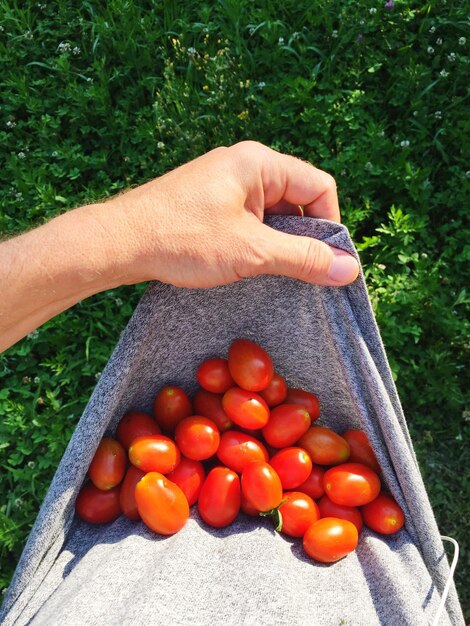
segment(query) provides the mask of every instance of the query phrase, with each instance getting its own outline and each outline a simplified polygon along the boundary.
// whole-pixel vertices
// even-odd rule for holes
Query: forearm
[[[115,210],[112,202],[82,207],[57,217],[41,227],[0,244],[0,283],[2,287],[2,297],[0,301],[0,351],[4,350],[49,319],[89,296],[125,283],[129,279],[124,268],[129,268],[128,252],[120,233],[126,232],[125,216]],[[116,221],[124,222],[117,229]]]

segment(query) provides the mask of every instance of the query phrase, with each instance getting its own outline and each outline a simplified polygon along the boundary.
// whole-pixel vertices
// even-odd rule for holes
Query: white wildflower
[[[14,128],[16,126],[16,122],[9,120],[6,122],[6,126],[9,128]]]
[[[449,74],[449,72],[444,69],[440,71],[440,76],[444,78],[446,78]]]
[[[19,151],[21,152],[18,152],[17,156],[19,157],[17,158],[23,159],[26,157],[25,153],[23,151]]]
[[[333,30],[331,35],[333,39],[334,38],[337,38],[338,36],[338,32],[337,30]]]
[[[434,115],[435,118],[441,120],[443,116],[442,113],[443,112],[439,110],[435,112]]]
[[[195,55],[196,53],[196,49],[193,47],[189,47],[187,50],[188,54],[191,55]]]
[[[466,38],[464,37],[460,37],[458,41],[458,44],[462,46],[466,44]]]
[[[283,45],[284,43],[284,37],[279,37],[278,41],[278,45]]]
[[[428,46],[427,51],[429,54],[433,54],[434,52],[434,48],[432,46]]]
[[[409,140],[403,140],[400,142],[400,146],[403,148],[409,147],[410,144]]]
[[[163,149],[165,147],[165,143],[161,141],[158,141],[156,145],[158,149]]]
[[[438,38],[436,41],[436,45],[440,46],[444,43],[443,42],[442,38]]]
[[[456,58],[456,54],[454,52],[450,52],[447,57],[450,62],[455,62]]]
[[[369,13],[372,15],[377,13],[377,9],[374,7],[373,7],[369,9]]]
[[[79,55],[81,51],[79,47],[77,46],[75,46],[72,50],[73,55],[75,55],[75,56]]]
[[[70,52],[72,48],[70,43],[66,42],[61,42],[58,46],[57,51],[61,53],[66,52]]]
[[[429,32],[429,33],[433,34],[436,30],[436,28],[437,27],[434,26],[430,27]]]

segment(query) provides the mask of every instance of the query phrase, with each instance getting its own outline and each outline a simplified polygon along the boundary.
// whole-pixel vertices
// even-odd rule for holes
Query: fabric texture
[[[353,284],[342,288],[319,287],[281,276],[260,276],[213,289],[184,289],[153,282],[137,307],[95,389],[66,450],[25,547],[1,609],[0,622],[6,626],[18,625],[195,625],[366,625],[415,626],[432,624],[449,571],[448,562],[418,466],[404,416],[361,274]],[[196,369],[200,362],[209,357],[226,355],[230,342],[241,336],[258,341],[272,356],[276,369],[292,386],[314,391],[321,401],[320,423],[340,432],[348,428],[361,428],[367,433],[383,470],[384,481],[406,514],[406,527],[388,539],[364,529],[356,551],[333,565],[316,564],[304,554],[300,540],[293,541],[275,533],[269,520],[249,518],[242,513],[234,524],[218,531],[202,523],[194,506],[186,527],[172,537],[162,537],[122,516],[115,523],[93,527],[74,517],[74,502],[101,437],[113,434],[121,417],[130,409],[150,410],[157,391],[166,384],[180,385],[191,395],[196,389]],[[345,227],[327,221],[288,216],[265,218],[272,228],[313,237],[358,256]],[[459,626],[465,623],[453,585],[439,624]]]

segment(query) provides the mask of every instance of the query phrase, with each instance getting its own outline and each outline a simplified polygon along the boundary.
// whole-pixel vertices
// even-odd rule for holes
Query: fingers
[[[344,251],[330,247],[321,241],[307,237],[293,235],[281,232],[261,224],[262,234],[265,247],[265,265],[261,273],[278,274],[299,279],[313,284],[333,286],[340,286],[349,284],[357,278],[359,271],[359,267],[356,259]]]
[[[261,197],[265,204],[262,208],[267,211],[282,202],[292,205],[303,205],[305,215],[340,222],[340,213],[335,180],[331,175],[306,162],[291,156],[279,153],[261,144],[254,142],[242,142],[232,147],[241,159],[245,182],[248,186],[248,202],[258,203]],[[257,161],[261,177],[262,193],[260,197],[259,191],[260,177],[258,172],[252,176],[247,173],[246,169],[253,160]]]

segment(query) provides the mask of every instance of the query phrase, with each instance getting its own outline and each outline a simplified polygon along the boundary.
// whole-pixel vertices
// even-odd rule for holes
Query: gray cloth
[[[344,288],[318,287],[280,276],[260,276],[209,290],[182,289],[158,283],[152,284],[136,309],[94,391],[62,459],[19,562],[0,614],[3,625],[164,625],[314,625],[318,626],[359,625],[417,626],[432,623],[449,570],[436,522],[422,481],[400,403],[362,277]],[[123,517],[110,525],[90,526],[74,518],[74,502],[101,436],[112,433],[127,409],[150,409],[157,390],[167,384],[181,385],[189,394],[196,391],[196,366],[207,357],[225,355],[230,342],[239,336],[257,340],[272,356],[277,370],[294,386],[313,391],[321,398],[321,423],[340,432],[348,427],[365,429],[383,469],[385,483],[406,513],[406,528],[388,539],[365,529],[356,551],[334,565],[317,564],[304,555],[300,540],[292,541],[274,532],[269,521],[241,516],[232,526],[216,531],[201,522],[194,507],[187,525],[173,537],[161,537]],[[268,225],[283,231],[315,237],[357,255],[345,227],[330,222],[305,218],[283,216],[267,218]],[[464,624],[454,586],[439,624]]]

